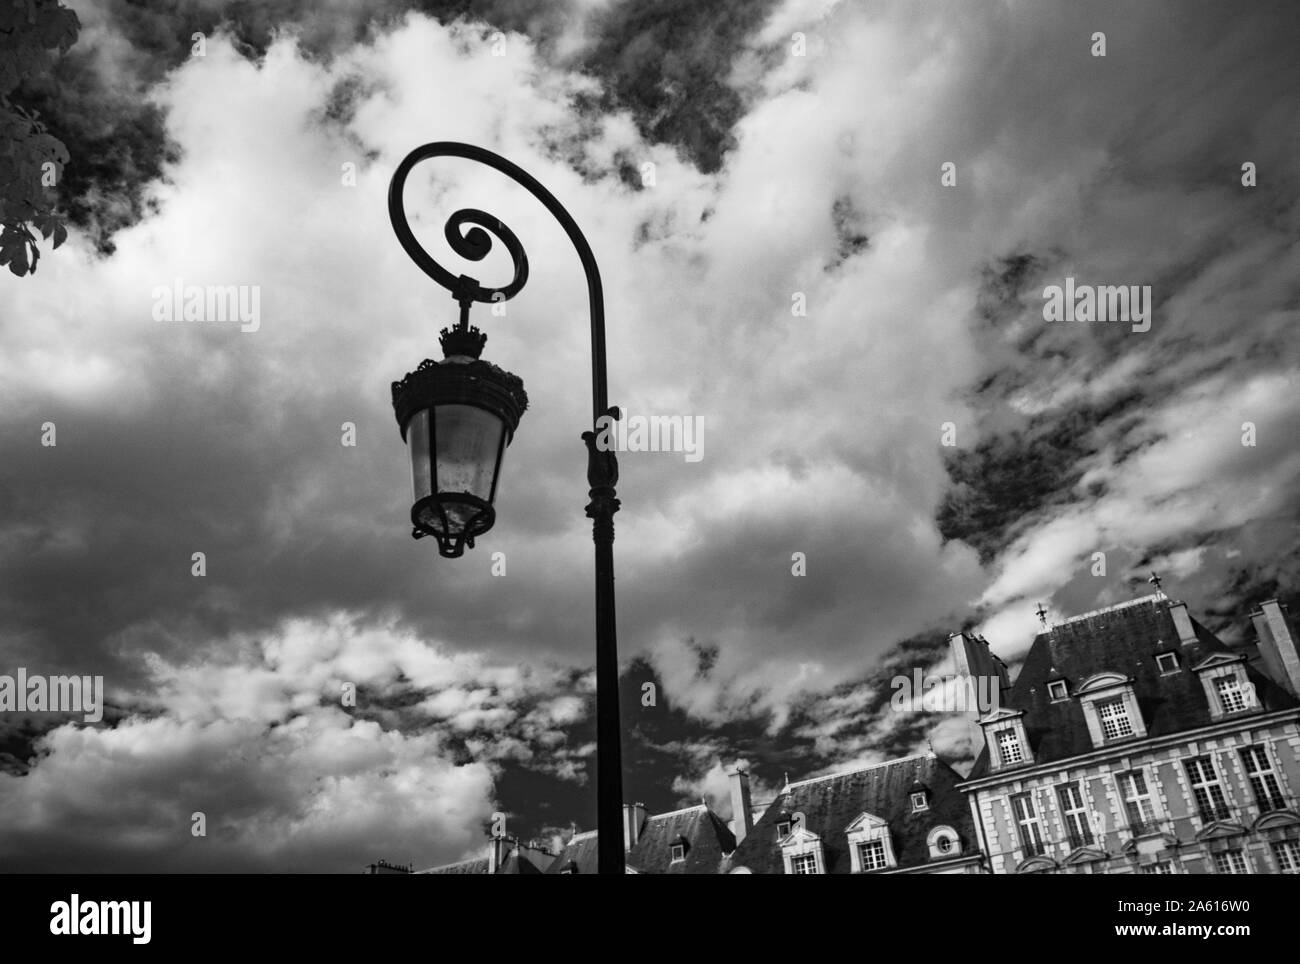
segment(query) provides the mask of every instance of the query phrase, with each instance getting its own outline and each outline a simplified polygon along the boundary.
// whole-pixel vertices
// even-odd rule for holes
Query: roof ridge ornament
[[[1153,569],[1147,581],[1155,588],[1155,597],[1162,599],[1168,598],[1161,588],[1162,581],[1158,574]]]

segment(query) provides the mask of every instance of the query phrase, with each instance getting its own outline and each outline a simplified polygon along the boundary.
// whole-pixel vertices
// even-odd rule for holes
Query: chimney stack
[[[1180,601],[1171,602],[1168,610],[1179,636],[1180,646],[1195,647],[1199,642],[1192,622],[1185,603]]]
[[[988,642],[983,637],[970,633],[957,632],[949,636],[949,643],[956,674],[973,678],[994,677],[997,683],[991,684],[1000,697],[1002,690],[1010,686],[1009,678],[1006,666],[1001,659],[991,652]]]
[[[753,819],[749,777],[744,764],[738,762],[727,774],[730,781],[730,796],[733,813],[733,831],[737,844],[741,843],[753,828]]]
[[[1252,614],[1252,621],[1258,637],[1258,646],[1265,670],[1272,679],[1294,695],[1300,696],[1300,654],[1295,637],[1292,632],[1287,612],[1275,598],[1261,603],[1260,610]]]
[[[638,841],[640,833],[647,816],[647,810],[643,803],[623,804],[623,832],[625,852],[630,851]]]
[[[950,635],[949,640],[950,651],[956,674],[969,680],[969,685],[974,693],[985,693],[994,706],[1000,706],[1003,692],[1010,686],[1009,676],[1005,663],[991,651],[987,640],[973,633],[959,632]],[[978,707],[966,713],[966,724],[971,747],[976,754],[984,744],[985,738],[983,729],[977,721],[983,714]]]
[[[509,855],[513,839],[504,835],[492,837],[489,846],[489,859],[488,874],[498,874],[502,866]]]

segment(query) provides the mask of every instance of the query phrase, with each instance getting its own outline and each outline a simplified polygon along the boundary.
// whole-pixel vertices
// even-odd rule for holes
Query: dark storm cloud
[[[311,0],[180,0],[146,4],[109,0],[83,12],[88,26],[80,44],[58,62],[50,77],[28,78],[14,96],[15,102],[40,112],[68,148],[73,159],[59,185],[60,197],[72,223],[94,237],[99,254],[113,253],[113,234],[138,222],[149,211],[147,188],[175,158],[177,145],[167,139],[161,107],[146,98],[149,88],[194,55],[195,35],[227,34],[245,58],[260,60],[278,34],[291,30],[305,56],[329,59],[398,24],[407,12],[423,12],[443,23],[463,21],[481,24],[486,37],[493,30],[523,33],[556,61],[600,80],[601,91],[586,98],[587,113],[630,110],[646,140],[675,146],[704,171],[716,171],[733,141],[732,128],[743,112],[743,96],[728,83],[729,67],[772,8],[770,0],[757,3],[700,4],[682,0],[600,3],[592,14],[578,1],[541,4],[512,0],[452,0],[445,2],[344,0],[322,4]],[[355,81],[338,86],[325,116],[345,123],[358,90]],[[632,186],[641,186],[634,161],[625,157],[612,171],[601,169],[598,176],[616,175]],[[571,148],[566,153],[580,166],[582,150]],[[574,43],[559,44],[566,32]]]
[[[1144,399],[1140,391],[1124,388],[1103,404],[1079,403],[1026,419],[1022,427],[989,434],[972,449],[955,449],[945,453],[945,467],[952,483],[936,515],[936,524],[945,538],[961,540],[979,549],[981,561],[989,563],[1027,527],[1035,525],[1039,511],[1104,493],[1099,483],[1081,494],[1073,491],[1085,472],[1084,460],[1097,452],[1096,430],[1113,426]]]

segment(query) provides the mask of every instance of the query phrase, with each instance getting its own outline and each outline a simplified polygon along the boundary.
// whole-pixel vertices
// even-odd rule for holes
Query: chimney
[[[1290,625],[1289,614],[1275,598],[1261,603],[1260,610],[1252,614],[1252,621],[1258,637],[1258,646],[1265,670],[1272,679],[1294,695],[1300,696],[1300,653]]]
[[[1199,643],[1185,603],[1179,601],[1171,603],[1168,610],[1179,636],[1180,646],[1194,646]]]
[[[498,874],[502,866],[509,855],[513,839],[502,835],[492,837],[489,847],[489,859],[488,874]]]
[[[630,851],[638,841],[641,830],[647,816],[645,805],[641,803],[623,804],[623,833],[625,848],[625,852]]]
[[[727,774],[730,781],[730,796],[733,813],[733,831],[737,844],[741,843],[753,828],[753,811],[748,774],[744,764],[738,763]]]
[[[982,637],[974,634],[958,632],[949,636],[950,650],[957,675],[978,678],[987,676],[996,678],[996,687],[1000,696],[1001,690],[1011,686],[1006,666],[1001,659],[991,652],[988,642]]]
[[[996,700],[995,706],[1001,705],[1002,692],[1011,685],[1005,663],[992,652],[984,638],[973,633],[959,632],[950,635],[949,640],[950,651],[957,676],[969,678],[972,691],[977,694],[986,693],[990,701]],[[985,742],[983,727],[977,721],[982,714],[978,707],[973,711],[968,711],[965,717],[968,736],[973,751],[976,755]]]

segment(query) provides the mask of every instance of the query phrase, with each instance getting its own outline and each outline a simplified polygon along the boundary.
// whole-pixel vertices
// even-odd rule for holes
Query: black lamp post
[[[573,218],[546,188],[515,164],[486,149],[453,141],[424,144],[407,155],[393,173],[387,202],[393,227],[405,251],[425,273],[451,292],[460,309],[458,324],[441,332],[444,361],[426,360],[392,387],[393,407],[411,458],[414,501],[411,512],[414,537],[434,536],[444,557],[458,557],[495,523],[494,502],[503,455],[528,404],[521,379],[478,357],[487,338],[468,322],[472,303],[506,301],[519,292],[528,278],[527,257],[515,234],[500,220],[476,209],[458,209],[446,222],[444,234],[453,251],[471,261],[481,261],[492,248],[491,232],[506,246],[513,263],[513,280],[501,288],[486,288],[469,276],[451,274],[426,253],[409,229],[401,195],[410,169],[422,160],[448,155],[481,162],[511,177],[538,198],[561,224],[581,259],[588,286],[592,357],[593,429],[582,434],[588,453],[589,502],[585,514],[594,521],[597,673],[597,808],[599,873],[625,873],[622,822],[621,752],[612,547],[618,471],[615,453],[596,447],[601,416],[618,417],[607,401],[603,293],[598,267],[589,245]]]

